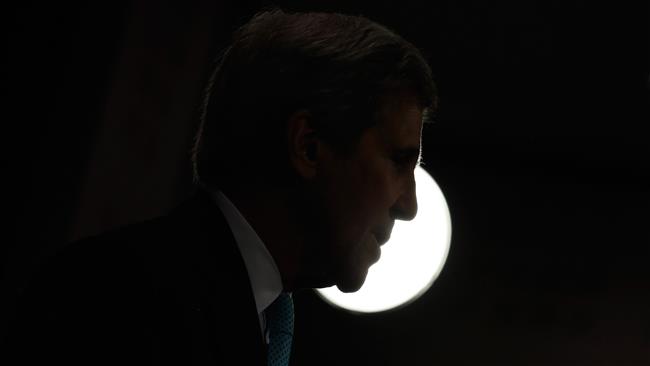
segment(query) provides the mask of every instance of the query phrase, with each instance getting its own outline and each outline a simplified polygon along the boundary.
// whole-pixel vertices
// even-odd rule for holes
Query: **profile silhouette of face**
[[[310,229],[310,244],[306,249],[310,269],[319,272],[315,277],[323,277],[318,287],[335,285],[343,292],[357,291],[364,283],[369,267],[380,259],[380,246],[388,240],[395,220],[412,220],[417,212],[417,204],[414,171],[419,161],[421,147],[422,109],[413,95],[400,92],[384,98],[378,113],[378,123],[363,131],[357,147],[351,155],[340,155],[326,143],[320,143],[315,154],[317,163],[314,174],[310,178],[310,204],[317,218]]]

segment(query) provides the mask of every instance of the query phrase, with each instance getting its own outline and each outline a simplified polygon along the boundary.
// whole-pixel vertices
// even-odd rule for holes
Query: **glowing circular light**
[[[369,313],[384,311],[405,305],[415,300],[427,290],[438,276],[446,260],[451,240],[451,218],[446,201],[440,189],[433,179],[424,169],[417,167],[415,171],[416,191],[418,202],[418,214],[412,221],[395,221],[390,240],[381,247],[381,259],[370,268],[365,282],[359,291],[352,293],[343,293],[334,286],[322,289],[317,289],[317,293],[329,304],[354,312]]]

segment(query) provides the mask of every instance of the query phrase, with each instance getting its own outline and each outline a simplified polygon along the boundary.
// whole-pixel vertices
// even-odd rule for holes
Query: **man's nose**
[[[394,219],[399,220],[409,221],[415,218],[418,210],[418,206],[416,194],[416,186],[414,176],[412,175],[408,182],[406,182],[404,189],[391,209],[391,214]]]

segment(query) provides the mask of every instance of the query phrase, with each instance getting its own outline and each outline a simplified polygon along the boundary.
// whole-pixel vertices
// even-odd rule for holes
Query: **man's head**
[[[419,157],[422,121],[434,104],[436,96],[430,70],[417,49],[387,29],[362,17],[317,13],[287,14],[277,10],[259,14],[235,33],[232,44],[224,53],[211,79],[193,156],[196,179],[204,186],[229,192],[264,187],[289,189],[293,193],[294,215],[306,243],[300,248],[299,281],[308,287],[338,285],[343,291],[354,291],[360,287],[371,264],[379,258],[377,242],[387,241],[394,219],[412,219],[417,209],[413,171]]]

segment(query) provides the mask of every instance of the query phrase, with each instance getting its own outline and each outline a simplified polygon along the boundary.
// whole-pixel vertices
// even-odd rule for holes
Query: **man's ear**
[[[288,119],[287,126],[288,149],[290,162],[297,174],[306,179],[310,179],[316,176],[323,153],[323,143],[316,132],[313,127],[313,122],[311,114],[306,110],[300,110],[293,113]]]

